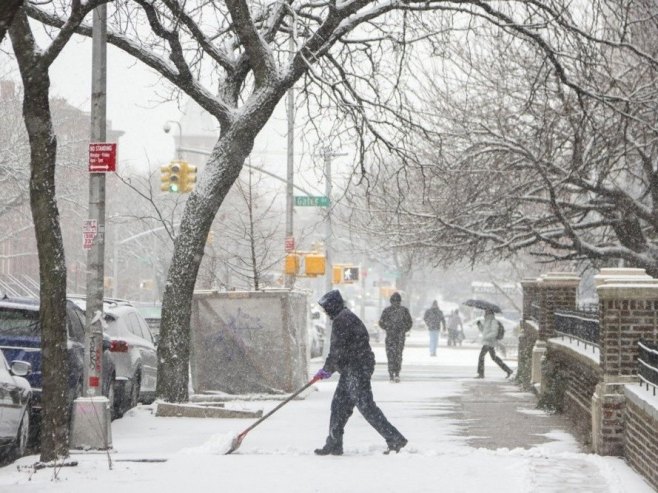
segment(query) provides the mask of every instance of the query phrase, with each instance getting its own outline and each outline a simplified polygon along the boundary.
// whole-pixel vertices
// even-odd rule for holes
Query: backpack
[[[505,333],[505,329],[502,323],[500,322],[498,322],[498,330],[496,338],[498,340],[502,340],[504,337]]]

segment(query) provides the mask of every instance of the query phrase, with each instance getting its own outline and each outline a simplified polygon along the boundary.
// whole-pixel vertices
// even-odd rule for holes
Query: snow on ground
[[[560,429],[547,433],[548,442],[522,448],[493,450],[469,446],[463,422],[455,418],[455,410],[467,384],[473,380],[479,347],[473,346],[453,349],[440,346],[438,358],[430,358],[425,346],[427,333],[414,331],[405,350],[401,384],[389,384],[386,378],[385,355],[381,346],[375,348],[378,364],[373,384],[375,399],[392,423],[408,437],[409,445],[398,454],[382,455],[386,444],[356,411],[347,426],[343,457],[317,457],[312,451],[323,444],[328,425],[330,400],[338,377],[319,383],[306,399],[292,401],[248,434],[238,451],[231,455],[223,455],[228,440],[251,424],[253,420],[231,419],[155,418],[152,406],[140,406],[112,424],[114,450],[110,455],[101,453],[77,453],[71,457],[79,462],[78,467],[39,470],[35,473],[16,467],[32,465],[39,457],[31,456],[0,469],[0,492],[5,493],[60,492],[64,493],[195,492],[201,491],[291,493],[325,492],[329,493],[370,492],[481,492],[624,492],[641,493],[654,491],[620,459],[582,453],[574,438]],[[243,401],[229,404],[246,409],[270,409],[281,401]],[[487,382],[503,382],[503,374],[487,360]],[[518,412],[536,414],[541,411],[519,408]],[[145,459],[166,462],[136,462]],[[313,371],[322,361],[314,361]]]

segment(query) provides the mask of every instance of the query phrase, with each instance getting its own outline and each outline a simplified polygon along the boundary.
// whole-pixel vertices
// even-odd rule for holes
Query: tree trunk
[[[23,4],[23,0],[3,0],[0,3],[0,42],[2,42],[8,29],[12,22],[16,13]]]
[[[220,137],[206,166],[206,170],[186,203],[179,232],[174,243],[174,252],[169,270],[162,303],[162,314],[158,355],[158,375],[156,395],[167,402],[186,402],[188,397],[190,346],[190,326],[192,299],[197,276],[204,252],[204,245],[214,219],[224,199],[239,175],[245,160],[251,151],[255,137],[265,121],[259,118],[251,119],[245,116],[225,130]],[[262,111],[271,113],[271,109],[267,107]]]
[[[241,108],[240,116],[229,124],[225,124],[199,183],[188,199],[182,217],[180,230],[174,243],[174,250],[163,297],[160,336],[158,351],[158,375],[156,395],[167,402],[186,402],[188,398],[190,347],[190,324],[193,293],[200,265],[203,258],[205,243],[213,221],[224,199],[239,176],[245,160],[251,152],[256,137],[270,117],[276,105],[289,88],[284,86],[271,87],[261,90],[251,103]]]
[[[38,251],[40,279],[40,307],[42,374],[41,449],[41,461],[49,461],[68,455],[69,408],[67,399],[69,370],[68,365],[66,318],[66,266],[55,192],[56,138],[53,131],[48,95],[50,82],[47,71],[26,73],[21,69],[24,86],[23,114],[30,142],[31,153],[30,200]]]

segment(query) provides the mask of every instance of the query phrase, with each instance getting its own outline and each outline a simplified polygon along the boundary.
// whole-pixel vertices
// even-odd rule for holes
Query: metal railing
[[[639,351],[638,358],[638,375],[640,379],[640,386],[646,384],[648,391],[651,386],[653,389],[653,395],[656,396],[656,388],[658,385],[658,346],[642,340],[638,342]]]
[[[583,344],[586,350],[590,345],[594,353],[599,347],[600,335],[600,328],[598,311],[594,309],[587,309],[583,310],[556,310],[554,316],[555,332],[562,338],[568,338],[570,342],[575,340],[578,345]]]
[[[531,320],[538,322],[540,319],[541,308],[539,303],[531,303],[530,307],[530,311],[529,315]]]

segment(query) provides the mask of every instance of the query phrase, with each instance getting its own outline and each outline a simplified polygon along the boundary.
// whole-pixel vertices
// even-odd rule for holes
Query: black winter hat
[[[339,290],[331,290],[321,297],[318,301],[318,303],[324,310],[330,318],[334,318],[344,307],[344,302]]]
[[[401,295],[397,292],[396,292],[391,295],[390,300],[391,303],[400,303],[401,301]]]

